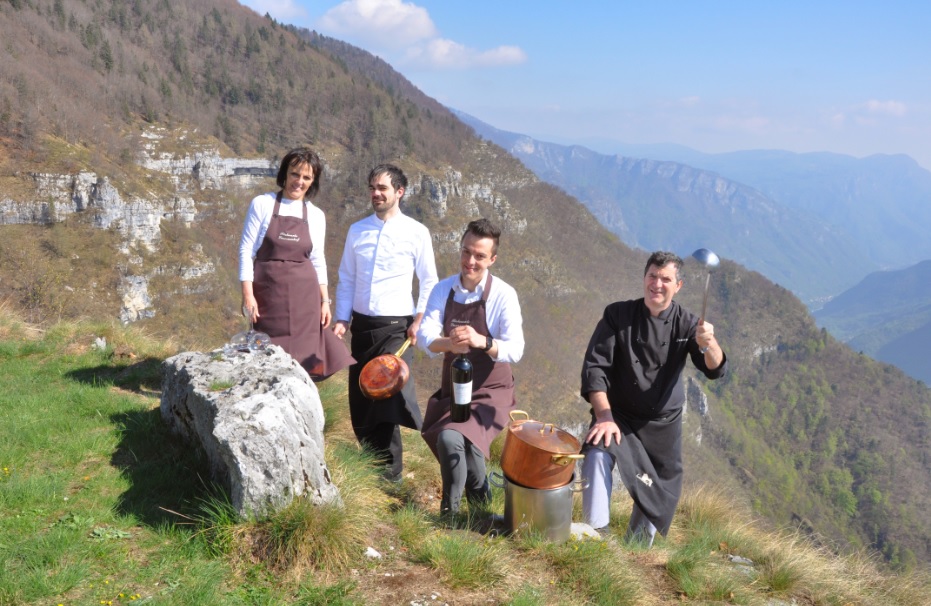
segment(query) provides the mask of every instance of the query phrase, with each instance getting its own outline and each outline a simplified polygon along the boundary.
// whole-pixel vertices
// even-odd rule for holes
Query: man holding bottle
[[[441,512],[458,513],[464,493],[470,503],[481,505],[490,499],[485,463],[491,442],[509,422],[508,413],[515,408],[514,382],[510,364],[520,361],[524,348],[521,312],[516,290],[499,278],[493,278],[488,270],[496,259],[500,230],[487,219],[479,219],[469,223],[461,240],[460,253],[460,272],[440,281],[431,293],[418,334],[418,345],[432,356],[445,353],[441,388],[430,397],[425,414],[422,435],[440,463],[442,482]],[[457,357],[466,357],[472,365],[472,389],[457,384],[455,399],[451,372]],[[471,396],[468,419],[458,422],[451,418],[451,407],[467,404],[456,400]]]

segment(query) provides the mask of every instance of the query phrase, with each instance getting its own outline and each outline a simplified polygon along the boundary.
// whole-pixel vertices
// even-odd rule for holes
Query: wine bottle
[[[469,420],[471,413],[472,387],[472,363],[464,354],[460,354],[452,361],[450,370],[453,394],[450,415],[451,421],[459,423]]]

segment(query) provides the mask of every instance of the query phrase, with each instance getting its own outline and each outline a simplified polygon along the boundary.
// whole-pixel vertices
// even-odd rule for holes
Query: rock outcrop
[[[143,176],[120,190],[110,177],[86,170],[65,174],[30,172],[23,175],[32,181],[32,192],[12,198],[0,192],[0,225],[50,225],[66,221],[72,216],[84,215],[95,228],[116,231],[120,236],[117,264],[120,270],[119,292],[121,303],[119,319],[124,324],[155,317],[160,297],[203,291],[211,286],[197,282],[216,272],[215,263],[195,251],[189,258],[174,262],[172,271],[183,285],[178,291],[149,291],[149,282],[153,277],[165,274],[163,265],[152,270],[141,258],[157,258],[163,245],[164,222],[171,221],[188,228],[204,220],[212,210],[207,200],[216,192],[250,190],[276,176],[278,159],[224,157],[216,146],[207,143],[195,132],[152,127],[143,132],[135,160]],[[446,217],[452,203],[464,221],[447,232],[433,233],[436,254],[456,254],[466,221],[483,213],[479,204],[491,207],[503,232],[521,235],[527,228],[528,222],[500,190],[527,186],[537,181],[531,175],[485,174],[477,181],[465,180],[461,171],[448,166],[443,175],[412,174],[409,196],[425,195],[436,217]],[[481,166],[483,157],[497,153],[485,142],[476,151],[476,162]],[[573,294],[555,285],[548,294],[558,296]],[[324,166],[328,180],[339,176],[334,166]]]
[[[324,460],[324,416],[317,389],[301,366],[279,347],[270,345],[264,352],[226,354],[219,350],[211,353],[185,352],[163,362],[161,416],[173,432],[205,452],[215,479],[229,488],[233,507],[243,516],[263,516],[286,505],[300,495],[316,504],[341,503],[339,491],[332,481]]]

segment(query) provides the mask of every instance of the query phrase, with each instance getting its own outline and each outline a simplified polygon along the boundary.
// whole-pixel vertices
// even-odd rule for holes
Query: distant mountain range
[[[909,260],[931,258],[931,174],[905,155],[860,158],[828,153],[797,154],[783,151],[751,151],[722,154],[706,154],[678,146],[634,146],[625,151],[652,155],[649,159],[600,154],[584,147],[553,144],[494,128],[460,111],[456,114],[481,136],[507,149],[544,180],[561,187],[584,203],[602,223],[629,244],[648,249],[667,248],[686,255],[702,245],[757,271],[789,289],[813,308],[853,285],[870,272],[885,268],[900,268]]]
[[[910,375],[931,385],[931,357],[927,350],[927,344],[931,338],[931,261],[924,261],[903,270],[872,273],[854,287],[835,298],[814,314],[817,322],[852,347],[882,361],[895,365]]]

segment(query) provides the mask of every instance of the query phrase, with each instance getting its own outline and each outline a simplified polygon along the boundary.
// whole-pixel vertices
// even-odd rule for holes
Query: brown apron
[[[508,413],[516,407],[513,375],[509,363],[496,363],[485,351],[471,350],[467,355],[473,366],[473,382],[471,416],[465,423],[455,423],[450,420],[451,389],[450,366],[457,354],[446,353],[444,358],[441,389],[434,393],[428,401],[423,424],[422,437],[437,457],[436,443],[440,432],[446,429],[456,430],[482,451],[486,458],[490,458],[489,448],[492,441],[510,421]],[[456,303],[451,288],[444,311],[444,336],[457,326],[469,325],[481,335],[489,336],[486,320],[486,303],[493,278],[489,272],[481,299],[470,304]]]
[[[267,230],[254,262],[254,293],[260,315],[254,329],[268,334],[273,344],[280,346],[299,362],[313,379],[320,381],[355,362],[345,345],[335,334],[321,325],[321,302],[320,287],[316,271],[308,256],[313,248],[308,225],[306,203],[302,202],[302,218],[279,216],[282,195],[279,191]]]

